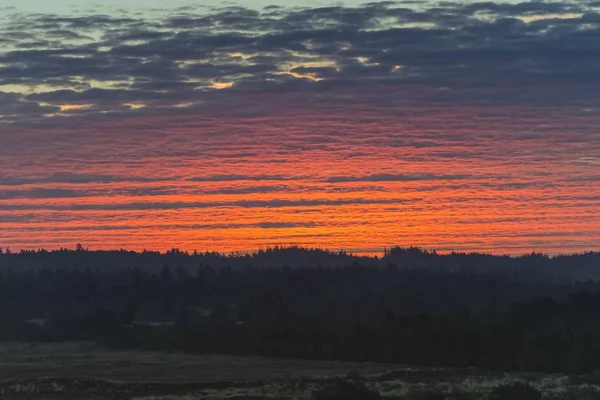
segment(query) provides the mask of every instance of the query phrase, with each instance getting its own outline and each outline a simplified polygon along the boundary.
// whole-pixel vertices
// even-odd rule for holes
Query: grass
[[[47,376],[62,378],[72,378],[89,377],[126,382],[143,382],[177,384],[202,383],[295,379],[310,377],[343,376],[352,371],[362,375],[373,375],[389,371],[393,367],[382,364],[315,361],[279,360],[255,357],[244,357],[217,355],[198,355],[130,350],[122,351],[106,349],[88,342],[76,342],[72,343],[40,344],[0,343],[0,381],[37,378]]]
[[[0,397],[4,400],[56,400],[60,399],[119,400],[205,400],[229,399],[246,400],[271,399],[312,400],[321,389],[343,378],[346,382],[358,382],[369,390],[380,394],[383,399],[412,400],[460,400],[491,399],[496,387],[528,384],[541,394],[543,400],[600,400],[600,374],[589,374],[581,377],[535,374],[508,374],[470,369],[422,369],[378,364],[311,361],[277,360],[263,358],[208,355],[169,354],[160,352],[106,350],[91,343],[29,344],[0,343]]]

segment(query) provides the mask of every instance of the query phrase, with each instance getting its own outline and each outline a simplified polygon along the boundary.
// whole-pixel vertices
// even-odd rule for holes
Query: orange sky
[[[113,121],[66,122],[50,128],[21,130],[1,150],[0,168],[19,172],[0,186],[0,244],[14,248],[53,248],[81,243],[91,248],[165,249],[176,247],[188,250],[254,250],[271,244],[296,244],[366,252],[397,244],[449,250],[473,250],[497,253],[520,253],[532,251],[569,252],[596,249],[600,235],[600,192],[597,183],[600,161],[600,143],[584,140],[589,126],[598,126],[598,116],[572,108],[494,108],[494,112],[475,106],[403,109],[351,106],[347,111],[310,109],[310,113],[294,110],[255,117],[218,115],[142,116]]]
[[[600,47],[598,8],[590,2],[497,2],[396,3],[374,2],[360,6],[348,1],[335,6],[277,7],[189,7],[156,9],[95,7],[32,13],[19,6],[0,13],[0,246],[15,249],[72,247],[79,242],[92,249],[116,248],[165,250],[174,247],[186,250],[249,251],[271,245],[304,245],[359,252],[377,252],[392,245],[419,246],[430,249],[519,254],[534,251],[553,253],[600,250]]]

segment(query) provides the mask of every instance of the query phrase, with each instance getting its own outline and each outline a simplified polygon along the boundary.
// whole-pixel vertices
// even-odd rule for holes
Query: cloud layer
[[[259,11],[236,7],[209,10],[190,7],[143,14],[124,11],[114,15],[89,15],[5,14],[0,30],[3,50],[0,57],[0,116],[5,123],[44,120],[44,116],[119,113],[198,107],[205,107],[207,103],[227,103],[231,93],[308,91],[355,90],[359,87],[412,94],[395,101],[422,102],[445,102],[468,101],[516,104],[570,102],[597,103],[600,37],[598,5],[592,2],[456,3],[417,3],[412,9],[403,3],[381,2],[358,7],[290,8],[272,6]],[[376,99],[388,106],[393,99]]]

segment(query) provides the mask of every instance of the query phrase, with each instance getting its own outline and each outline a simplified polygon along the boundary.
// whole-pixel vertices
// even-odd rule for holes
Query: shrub
[[[381,395],[376,391],[371,390],[362,383],[358,381],[349,381],[341,379],[334,379],[329,382],[319,389],[313,392],[312,396],[314,400],[381,400]]]
[[[493,389],[490,395],[489,400],[542,400],[542,394],[538,390],[527,384],[518,382],[499,386]]]
[[[412,391],[402,398],[404,400],[446,400],[447,396],[445,394],[431,390],[419,390],[415,391]]]
[[[569,388],[564,392],[551,395],[546,398],[549,400],[600,400],[600,392],[592,387],[584,387],[582,388]]]

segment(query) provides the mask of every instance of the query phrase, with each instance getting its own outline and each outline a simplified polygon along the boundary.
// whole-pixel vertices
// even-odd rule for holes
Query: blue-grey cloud
[[[421,96],[412,101],[479,101],[472,96],[487,96],[489,102],[507,101],[509,94],[497,94],[497,88],[512,88],[518,95],[509,101],[547,103],[572,101],[597,103],[598,75],[600,64],[600,17],[591,2],[508,2],[421,4],[417,7],[395,2],[370,3],[360,7],[270,8],[259,11],[236,7],[200,11],[192,7],[150,16],[125,17],[105,15],[69,16],[37,14],[21,14],[0,22],[0,37],[7,43],[0,55],[0,114],[3,122],[24,122],[54,114],[79,115],[135,112],[123,103],[143,103],[147,111],[201,101],[227,102],[227,98],[251,91],[340,90],[374,90],[391,85],[421,87]],[[60,104],[83,104],[85,109],[56,109]],[[586,86],[588,91],[578,91],[577,86]],[[462,90],[439,91],[439,87]]]

